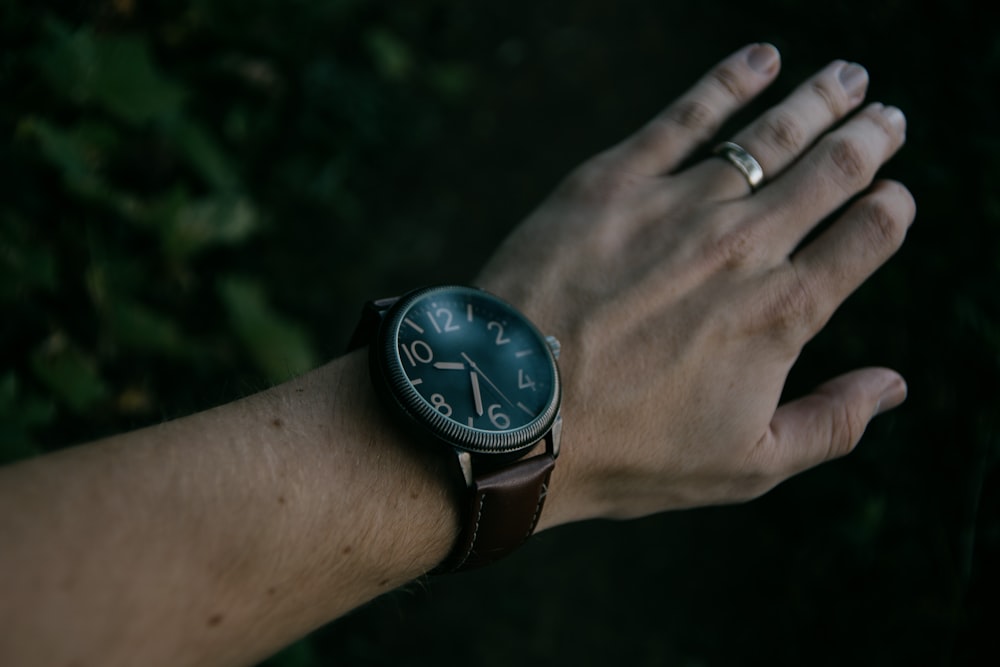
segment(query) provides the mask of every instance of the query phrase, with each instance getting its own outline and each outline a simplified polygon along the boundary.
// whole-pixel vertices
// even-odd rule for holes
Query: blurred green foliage
[[[902,106],[909,116],[909,143],[887,171],[913,189],[921,212],[903,252],[856,294],[805,352],[790,378],[789,395],[854,366],[877,363],[900,367],[911,383],[908,407],[874,424],[857,454],[790,482],[749,506],[674,514],[624,525],[598,524],[545,533],[509,561],[486,572],[443,579],[384,598],[270,659],[272,667],[342,664],[990,664],[1000,542],[1000,171],[1000,40],[997,11],[970,0],[906,3],[901,0],[654,2],[644,0],[482,3],[435,0],[117,0],[35,3],[0,0],[0,292],[0,463],[207,407],[283,379],[340,353],[361,301],[436,280],[468,280],[504,233],[573,165],[632,130],[722,55],[748,41],[771,40],[784,52],[784,74],[765,104],[835,56],[861,61],[872,74],[872,98]]]
[[[4,150],[0,231],[5,364],[9,415],[43,403],[51,408],[8,420],[10,446],[0,446],[1,461],[203,407],[303,371],[339,351],[339,344],[317,345],[316,324],[334,317],[326,294],[362,277],[382,239],[365,233],[386,199],[383,184],[401,153],[398,170],[412,168],[418,150],[445,135],[441,107],[460,101],[473,84],[471,69],[462,63],[414,51],[402,32],[436,3],[382,17],[360,2],[119,2],[55,3],[35,8],[8,1],[0,6],[0,30],[9,47],[3,57],[3,123],[11,142]],[[412,248],[420,231],[401,216],[393,223],[400,245]],[[437,250],[432,244],[418,253],[426,259]],[[381,273],[393,275],[390,255]]]

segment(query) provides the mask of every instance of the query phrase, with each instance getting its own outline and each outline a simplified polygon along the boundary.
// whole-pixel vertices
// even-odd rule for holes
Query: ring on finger
[[[764,172],[759,162],[743,147],[733,142],[727,141],[719,144],[713,151],[714,155],[724,158],[740,171],[745,178],[752,192],[756,190],[764,181]]]

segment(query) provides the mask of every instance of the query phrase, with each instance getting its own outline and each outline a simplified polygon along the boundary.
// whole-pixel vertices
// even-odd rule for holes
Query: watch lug
[[[390,297],[366,302],[362,310],[362,314],[351,337],[347,348],[349,352],[369,345],[374,339],[384,316],[390,307],[397,301],[399,297]]]
[[[472,458],[470,453],[465,451],[456,451],[458,462],[467,488],[472,488],[474,484],[472,465]]]
[[[561,440],[562,420],[561,413],[558,413],[552,425],[548,438],[550,445],[550,453],[554,459],[559,455]]]
[[[558,359],[560,354],[561,347],[560,343],[556,337],[549,335],[545,339],[552,353],[554,358]]]

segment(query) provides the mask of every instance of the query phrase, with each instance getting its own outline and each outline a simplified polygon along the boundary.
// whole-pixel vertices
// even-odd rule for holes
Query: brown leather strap
[[[474,486],[470,491],[471,503],[457,544],[451,555],[438,570],[444,572],[463,570],[484,566],[504,556],[518,547],[533,533],[543,506],[550,476],[554,466],[554,458],[551,453],[547,453],[520,461],[503,468],[477,476]]]

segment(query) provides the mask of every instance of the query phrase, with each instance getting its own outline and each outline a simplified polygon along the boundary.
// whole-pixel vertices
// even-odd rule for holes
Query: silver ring
[[[764,179],[764,173],[760,164],[751,154],[738,144],[727,141],[719,144],[713,151],[715,155],[725,158],[743,174],[749,184],[751,192],[757,189]]]

